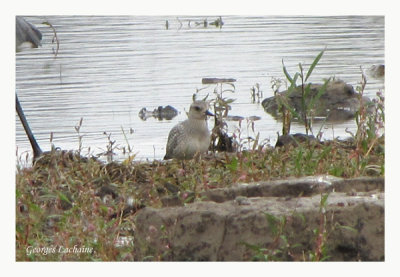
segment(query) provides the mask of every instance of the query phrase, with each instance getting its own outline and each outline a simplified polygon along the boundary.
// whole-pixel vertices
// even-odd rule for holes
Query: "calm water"
[[[197,89],[201,89],[200,97],[213,92],[214,86],[204,87],[200,80],[205,77],[236,78],[235,93],[227,96],[236,99],[229,115],[247,116],[260,116],[261,120],[255,122],[255,131],[260,133],[261,139],[268,139],[272,145],[276,140],[276,133],[281,130],[281,124],[265,113],[261,105],[251,101],[250,89],[258,82],[265,98],[272,96],[271,77],[284,78],[282,71],[282,58],[290,72],[295,72],[300,61],[308,67],[317,54],[327,46],[326,51],[310,80],[314,82],[321,82],[323,78],[334,76],[356,86],[360,80],[360,65],[364,70],[376,64],[384,64],[384,17],[353,16],[337,17],[260,17],[222,16],[223,27],[195,25],[207,18],[209,23],[218,17],[189,16],[125,16],[46,16],[25,18],[37,26],[43,33],[42,47],[21,52],[16,54],[16,90],[30,125],[42,149],[50,150],[50,133],[53,132],[53,144],[64,149],[78,149],[78,135],[74,128],[83,117],[83,123],[80,131],[83,136],[83,148],[97,154],[106,150],[108,138],[104,133],[110,134],[116,145],[127,146],[127,140],[137,155],[137,160],[150,159],[161,159],[165,153],[165,146],[169,130],[177,123],[186,118],[185,112],[188,108]],[[151,110],[159,106],[169,104],[178,109],[181,113],[171,121],[159,121],[153,118],[143,121],[138,117],[139,110],[144,107]],[[324,138],[341,137],[347,136],[345,129],[355,131],[355,123],[351,121],[346,123],[324,126]],[[31,148],[19,120],[16,115],[16,143],[19,154],[30,152]],[[371,97],[384,88],[384,80],[369,78],[365,94]],[[56,29],[60,47],[57,57],[53,55],[52,30],[42,21],[49,21]],[[243,121],[242,126],[242,136],[256,136]],[[238,122],[229,122],[229,129],[231,133],[238,126]],[[303,127],[294,125],[291,132],[305,132]],[[121,152],[117,150],[117,159],[123,158]],[[169,30],[165,25],[167,19],[169,23]],[[210,119],[209,128],[214,127]]]

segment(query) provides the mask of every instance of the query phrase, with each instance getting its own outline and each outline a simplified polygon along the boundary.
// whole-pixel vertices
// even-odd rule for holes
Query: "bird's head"
[[[204,101],[195,101],[191,104],[188,116],[191,119],[204,120],[208,117],[206,116],[214,116],[214,114],[213,114],[208,110],[209,106],[208,102]]]

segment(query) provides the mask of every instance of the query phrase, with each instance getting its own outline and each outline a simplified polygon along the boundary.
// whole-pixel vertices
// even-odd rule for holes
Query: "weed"
[[[83,118],[81,118],[77,126],[74,127],[76,132],[78,135],[78,154],[81,155],[82,147],[82,143],[83,137],[80,133],[81,125],[82,127]]]
[[[244,245],[254,252],[252,259],[254,261],[273,261],[290,260],[294,260],[293,250],[302,245],[298,244],[291,244],[286,231],[286,227],[289,219],[285,216],[280,216],[278,217],[268,213],[265,213],[266,218],[268,225],[269,230],[271,234],[271,243],[264,247],[244,242],[242,244]]]
[[[359,152],[364,154],[367,156],[375,144],[378,139],[382,134],[381,133],[384,129],[384,124],[385,120],[384,113],[384,97],[381,91],[377,93],[377,98],[373,99],[372,103],[366,104],[363,98],[365,87],[367,83],[366,77],[363,72],[360,84],[356,89],[359,93],[359,97],[360,107],[356,115],[357,131],[355,137],[356,145]]]
[[[361,75],[361,81],[359,85],[356,89],[359,93],[359,100],[360,106],[355,118],[357,126],[356,134],[348,132],[352,137],[354,141],[355,147],[354,151],[349,156],[353,161],[354,170],[359,174],[367,170],[370,171],[374,171],[378,174],[384,174],[384,164],[378,165],[372,165],[370,155],[374,148],[376,153],[380,155],[384,155],[384,126],[385,122],[384,107],[384,96],[382,92],[378,92],[376,98],[371,102],[364,101],[364,92],[367,82],[366,76],[363,72]]]
[[[52,43],[56,42],[56,50],[52,49],[53,50],[54,58],[56,58],[59,50],[60,44],[57,34],[57,33],[54,27],[50,22],[46,21],[41,23],[50,27],[52,29],[53,33]]]
[[[227,93],[235,93],[235,86],[233,83],[237,80],[233,79],[205,78],[203,78],[202,83],[205,84],[214,84],[215,86],[213,92],[214,97],[209,101],[213,111],[214,115],[214,126],[212,131],[211,138],[210,148],[215,154],[215,151],[224,151],[233,152],[233,143],[232,139],[228,135],[226,119],[231,108],[231,104],[236,100],[229,97],[223,96]],[[200,89],[202,90],[197,90],[193,97],[193,101],[195,101],[198,93],[205,88]],[[208,99],[209,94],[203,99],[204,100]]]
[[[323,261],[329,259],[329,257],[327,254],[326,244],[327,238],[327,218],[326,213],[327,201],[329,194],[327,193],[328,194],[321,195],[321,199],[320,203],[319,212],[320,219],[319,220],[319,227],[313,230],[314,233],[316,237],[315,245],[315,249],[313,253],[310,253],[310,260],[315,261]]]
[[[312,125],[315,113],[315,106],[319,99],[325,92],[330,79],[326,80],[323,85],[319,90],[317,94],[313,96],[311,92],[311,83],[306,83],[323,55],[325,50],[322,50],[316,57],[305,75],[302,63],[299,63],[299,72],[295,72],[293,78],[288,72],[282,59],[283,71],[290,85],[288,89],[288,94],[289,96],[298,88],[297,83],[300,77],[301,105],[299,110],[294,109],[288,102],[287,96],[280,95],[277,98],[279,108],[282,113],[283,123],[283,135],[289,134],[290,128],[290,122],[292,118],[295,118],[304,124],[306,134],[313,134]],[[279,94],[275,93],[275,97]]]
[[[263,98],[263,93],[260,89],[260,85],[261,84],[257,83],[250,89],[251,97],[252,104],[253,103],[260,103],[262,98]]]

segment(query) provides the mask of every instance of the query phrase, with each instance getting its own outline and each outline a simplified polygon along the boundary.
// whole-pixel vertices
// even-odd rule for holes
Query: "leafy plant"
[[[233,79],[205,78],[202,80],[203,84],[211,84],[215,85],[213,92],[214,97],[209,101],[211,107],[214,114],[214,127],[212,131],[210,148],[215,152],[217,150],[221,150],[223,147],[225,151],[229,151],[233,150],[232,141],[227,134],[227,127],[226,118],[228,115],[230,109],[231,111],[231,104],[236,100],[225,96],[226,93],[235,93],[235,85],[232,83],[237,80]],[[196,100],[196,95],[201,90],[197,90],[193,96],[193,100]],[[204,100],[208,99],[209,94],[203,99]]]
[[[267,245],[268,246],[262,247],[257,245],[251,244],[245,242],[241,243],[250,249],[254,252],[252,260],[257,261],[276,261],[292,259],[292,250],[301,245],[297,244],[291,245],[287,236],[285,229],[287,222],[286,216],[275,216],[269,213],[265,213],[266,219],[268,223],[268,227],[272,236],[272,242]]]
[[[289,74],[282,59],[282,62],[284,75],[290,84],[287,91],[287,95],[282,95],[275,93],[280,111],[282,112],[283,123],[283,127],[282,131],[283,135],[289,134],[290,130],[290,123],[292,118],[295,118],[304,124],[306,134],[313,133],[312,126],[315,111],[314,111],[316,103],[325,92],[330,79],[325,80],[323,86],[319,89],[317,94],[313,96],[311,92],[311,83],[307,83],[310,76],[324,54],[325,50],[322,50],[316,57],[310,66],[310,67],[306,73],[301,63],[298,64],[299,72],[296,72],[293,77]],[[301,105],[300,110],[297,110],[289,104],[288,97],[300,88],[301,93]],[[297,85],[299,81],[301,85]]]

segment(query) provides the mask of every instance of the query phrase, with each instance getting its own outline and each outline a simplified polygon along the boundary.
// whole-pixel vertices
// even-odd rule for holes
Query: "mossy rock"
[[[346,121],[354,118],[360,107],[360,98],[367,107],[369,103],[372,103],[368,97],[365,97],[356,92],[352,86],[340,80],[333,80],[328,83],[326,90],[319,98],[315,100],[313,111],[315,121],[319,119],[330,121]],[[282,115],[279,109],[279,98],[282,97],[287,100],[288,105],[294,109],[297,113],[301,115],[303,114],[302,103],[302,91],[301,86],[297,86],[290,94],[287,90],[279,93],[275,96],[267,98],[262,101],[262,105],[267,113],[271,114],[275,119],[280,119]],[[310,101],[316,97],[323,86],[323,84],[311,84],[309,93],[305,100],[306,107],[309,106]]]

